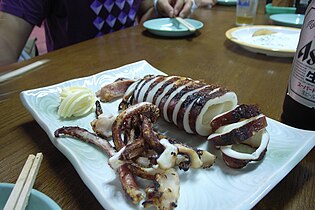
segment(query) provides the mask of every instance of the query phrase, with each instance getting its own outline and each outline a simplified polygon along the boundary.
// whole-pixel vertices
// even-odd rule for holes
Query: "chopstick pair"
[[[193,32],[197,30],[196,29],[194,26],[184,19],[180,17],[175,17],[176,22],[177,21],[186,27],[189,31]]]
[[[33,187],[41,162],[43,158],[43,154],[41,153],[37,153],[36,156],[32,154],[28,156],[28,158],[25,163],[16,183],[14,187],[4,208],[4,210],[20,210],[25,209],[28,203],[29,196]]]

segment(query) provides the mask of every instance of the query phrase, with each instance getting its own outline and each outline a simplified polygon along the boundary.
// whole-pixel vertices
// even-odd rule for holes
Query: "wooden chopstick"
[[[196,31],[196,28],[191,24],[182,18],[180,17],[175,17],[176,20],[187,28],[188,28],[188,30],[192,32]]]
[[[46,59],[42,59],[44,60],[40,60],[25,66],[10,72],[4,74],[0,76],[0,83],[4,82],[15,77],[25,73],[34,69],[48,62],[50,60]]]
[[[28,203],[29,196],[33,187],[41,162],[43,158],[43,157],[42,153],[37,153],[36,156],[32,154],[28,156],[26,163],[25,163],[16,183],[14,187],[4,208],[4,210],[20,210],[25,209]]]

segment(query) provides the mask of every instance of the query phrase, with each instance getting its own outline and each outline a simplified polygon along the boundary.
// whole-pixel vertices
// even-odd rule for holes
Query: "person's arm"
[[[4,12],[0,12],[0,66],[6,65],[17,61],[19,56],[22,51],[27,40],[33,28],[31,24],[21,18],[15,16]]]

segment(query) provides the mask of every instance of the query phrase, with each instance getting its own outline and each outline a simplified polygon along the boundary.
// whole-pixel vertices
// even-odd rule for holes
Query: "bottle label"
[[[302,104],[308,107],[315,107],[315,1],[313,0],[306,11],[305,16],[303,27],[301,33],[299,42],[295,56],[293,62],[293,67],[288,88],[288,93],[293,99]]]

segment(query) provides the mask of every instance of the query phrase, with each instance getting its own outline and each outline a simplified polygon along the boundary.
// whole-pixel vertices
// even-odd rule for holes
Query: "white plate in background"
[[[209,150],[217,156],[216,163],[209,169],[190,170],[186,172],[179,171],[180,179],[180,196],[176,210],[197,209],[211,209],[215,210],[228,209],[240,210],[252,208],[300,162],[315,145],[315,132],[295,129],[268,118],[268,125],[267,130],[270,135],[270,143],[265,157],[261,162],[250,164],[242,169],[231,169],[224,164],[217,150],[208,144],[205,137],[192,136],[180,131],[175,127],[163,121],[158,125],[158,129],[166,135],[170,133],[179,139],[192,146]],[[95,146],[69,137],[55,138],[54,131],[63,126],[80,126],[91,131],[90,122],[95,118],[95,114],[91,113],[85,117],[66,120],[59,119],[57,113],[60,90],[64,87],[73,86],[84,86],[96,92],[102,85],[113,82],[119,77],[128,78],[138,78],[150,74],[165,74],[144,61],[134,63],[86,77],[80,78],[49,86],[21,92],[21,99],[23,104],[47,134],[51,141],[70,161],[83,181],[92,192],[103,207],[108,210],[120,209],[127,210],[143,210],[140,204],[136,205],[126,198],[117,175],[107,164],[108,158],[102,151]],[[103,110],[115,114],[120,100],[109,103],[102,103]]]
[[[264,54],[269,56],[284,57],[294,57],[299,39],[300,33],[301,30],[296,28],[276,26],[264,25],[256,25],[252,26],[246,26],[236,27],[228,30],[225,34],[228,39],[244,48],[245,49],[255,53],[259,53]],[[267,30],[275,32],[274,34],[263,35],[259,36],[253,36],[254,33],[259,30]]]

